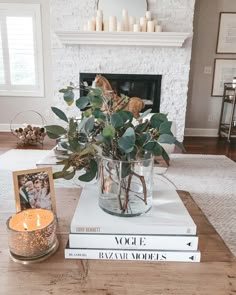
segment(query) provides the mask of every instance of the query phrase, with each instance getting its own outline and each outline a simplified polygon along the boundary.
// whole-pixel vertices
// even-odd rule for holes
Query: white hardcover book
[[[184,262],[200,262],[201,255],[199,251],[158,251],[152,250],[154,251],[142,250],[132,250],[100,249],[81,249],[77,248],[77,249],[66,248],[64,253],[66,259],[88,259],[111,260],[121,260],[126,261],[130,260],[141,261],[161,261]]]
[[[198,236],[178,236],[174,235],[170,236],[164,235],[126,235],[104,234],[69,234],[69,244],[70,248],[83,248],[116,249],[149,250],[162,250],[160,249],[169,250],[197,250],[198,246]]]
[[[153,192],[153,205],[150,211],[143,215],[135,217],[118,217],[104,212],[98,205],[98,191],[97,184],[85,186],[83,189],[71,223],[71,233],[92,233],[115,234],[126,234],[157,235],[196,235],[196,225],[188,212],[179,196],[175,190],[168,190],[162,189]]]

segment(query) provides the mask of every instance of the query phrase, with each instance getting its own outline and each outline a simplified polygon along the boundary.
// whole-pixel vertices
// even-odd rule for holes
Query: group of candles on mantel
[[[84,26],[84,31],[96,31],[117,32],[127,31],[136,32],[161,32],[162,28],[161,23],[156,20],[152,19],[151,12],[146,10],[146,15],[138,19],[134,16],[129,16],[127,9],[122,9],[122,19],[119,23],[116,16],[109,16],[109,19],[107,20],[104,19],[102,10],[97,10],[96,17],[89,19],[87,25]]]

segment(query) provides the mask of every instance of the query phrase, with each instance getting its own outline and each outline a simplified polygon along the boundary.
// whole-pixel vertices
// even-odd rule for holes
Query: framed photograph
[[[212,87],[212,91],[211,95],[214,96],[218,96],[222,97],[223,95],[224,87],[224,83],[231,83],[233,82],[233,78],[236,77],[236,59],[230,59],[216,58],[214,64],[214,73]]]
[[[217,44],[216,53],[233,54],[236,54],[236,12],[221,12],[220,15],[219,23],[218,32]]]
[[[43,208],[51,210],[56,214],[56,207],[54,186],[52,172],[52,167],[46,167],[44,168],[39,168],[28,170],[14,171],[13,174],[14,185],[16,204],[16,208],[17,212],[30,208]]]

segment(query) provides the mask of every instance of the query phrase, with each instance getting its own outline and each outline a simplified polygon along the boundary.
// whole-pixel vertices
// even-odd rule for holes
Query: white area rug
[[[49,151],[41,150],[29,150],[13,149],[11,150],[6,152],[2,155],[0,157],[0,170],[12,170],[10,171],[17,170],[32,169],[36,167],[35,164],[37,160],[44,157],[48,152]]]
[[[174,183],[177,189],[188,191],[202,210],[234,255],[236,255],[236,174],[236,163],[224,156],[204,155],[193,155],[173,154],[171,158],[171,165],[164,175],[166,177]]]
[[[228,246],[234,255],[236,255],[236,164],[228,158],[224,156],[202,155],[193,155],[173,154],[171,157],[171,164],[167,171],[156,169],[155,182],[159,185],[167,184],[168,189],[175,189],[185,190],[189,192]],[[11,150],[0,156],[0,194],[1,208],[7,210],[15,210],[12,176],[12,171],[17,170],[30,169],[35,167],[35,163],[49,152],[45,150]],[[77,185],[72,181],[60,181],[55,183],[56,186],[66,186]],[[164,173],[161,175],[156,175],[160,173]]]

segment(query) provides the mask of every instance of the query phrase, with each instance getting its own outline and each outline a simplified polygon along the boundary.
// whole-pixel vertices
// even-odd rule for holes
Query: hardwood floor
[[[188,154],[206,154],[221,155],[225,155],[229,158],[235,161],[236,161],[236,142],[235,140],[231,140],[230,144],[226,139],[199,137],[185,137],[184,141],[184,145],[186,150]]]
[[[204,154],[225,155],[236,162],[236,140],[232,141],[229,143],[224,139],[213,138],[199,137],[186,137],[184,140],[184,145],[188,154]],[[7,132],[0,132],[0,154],[11,149],[52,149],[55,145],[55,140],[50,139],[47,137],[45,138],[44,145],[30,146],[23,146],[17,145],[16,137],[12,134]]]

